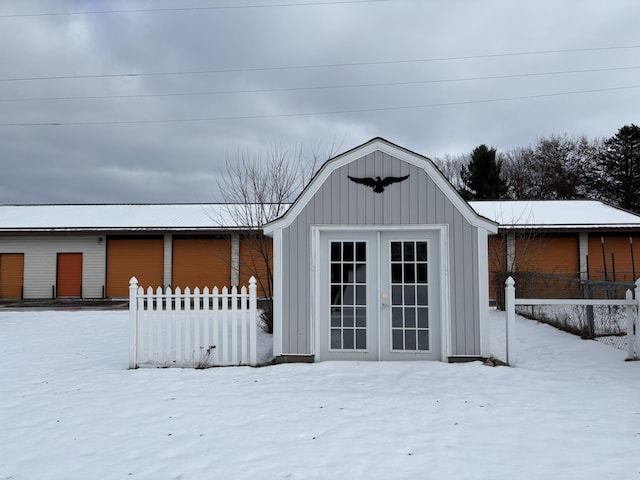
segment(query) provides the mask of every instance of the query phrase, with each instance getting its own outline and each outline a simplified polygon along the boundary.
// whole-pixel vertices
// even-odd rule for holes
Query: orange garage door
[[[531,238],[516,238],[516,270],[521,271],[548,273],[558,275],[562,275],[575,276],[579,270],[579,248],[577,235],[570,236],[546,237],[539,238],[535,237]]]
[[[163,238],[120,238],[116,237],[107,239],[107,276],[106,297],[128,297],[128,290],[130,278],[134,275],[138,280],[140,286],[156,288],[163,285],[164,267],[164,243]]]
[[[206,285],[211,289],[215,286],[219,287],[230,286],[231,278],[231,248],[229,239],[201,238],[173,238],[172,288],[178,287],[182,289],[189,287],[193,290],[196,286],[202,290]]]
[[[611,280],[630,282],[634,282],[640,271],[640,237],[635,236],[631,237],[627,235],[615,236],[611,235],[602,237],[597,235],[589,235],[589,270],[590,278],[594,280]]]
[[[24,254],[21,253],[17,254],[0,254],[0,298],[8,299],[11,298],[21,298],[22,294],[24,271]]]
[[[83,260],[82,253],[58,253],[57,258],[57,297],[81,297],[82,293],[82,274]]]

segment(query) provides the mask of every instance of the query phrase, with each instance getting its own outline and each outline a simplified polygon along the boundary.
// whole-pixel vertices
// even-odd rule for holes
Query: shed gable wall
[[[449,224],[449,249],[452,332],[452,354],[480,354],[478,279],[478,231],[464,217],[423,169],[380,151],[375,151],[335,170],[327,179],[288,227],[283,229],[283,311],[283,354],[307,354],[312,352],[310,322],[312,306],[310,292],[311,264],[310,226],[315,225],[413,225]],[[347,177],[403,176],[409,174],[409,178],[402,183],[390,185],[383,193],[377,194],[370,188],[350,181]]]

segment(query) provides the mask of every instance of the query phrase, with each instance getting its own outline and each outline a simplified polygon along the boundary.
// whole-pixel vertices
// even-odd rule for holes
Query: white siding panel
[[[84,298],[102,298],[105,275],[106,242],[104,236],[98,235],[63,235],[61,236],[6,236],[0,237],[0,253],[24,253],[24,299],[52,298],[54,293],[53,287],[56,283],[57,253],[83,253],[83,263],[82,294]]]

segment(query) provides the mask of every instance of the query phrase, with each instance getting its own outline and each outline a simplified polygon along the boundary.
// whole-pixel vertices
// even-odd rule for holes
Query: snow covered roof
[[[134,231],[210,231],[236,229],[248,229],[253,222],[249,221],[243,213],[237,213],[243,207],[227,204],[84,204],[80,205],[0,205],[0,232],[58,232],[89,231],[97,232]],[[640,228],[640,216],[597,201],[585,200],[567,200],[543,201],[475,201],[469,203],[478,214],[497,223],[504,229],[518,229],[541,228],[549,229]],[[284,211],[289,205],[279,207]]]
[[[248,225],[239,225],[239,219],[243,219],[245,215],[233,215],[233,208],[237,205],[215,204],[85,204],[81,205],[0,205],[0,232],[5,231],[17,232],[24,231],[194,231],[203,230],[210,231],[224,229],[246,229]]]
[[[556,229],[595,229],[640,228],[640,216],[598,201],[590,200],[524,200],[522,201],[474,201],[469,203],[480,215],[493,220],[499,224],[501,229],[529,229],[533,228]]]

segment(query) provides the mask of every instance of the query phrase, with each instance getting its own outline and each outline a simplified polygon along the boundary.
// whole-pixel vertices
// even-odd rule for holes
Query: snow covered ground
[[[366,479],[422,478],[427,479],[640,479],[640,362],[624,362],[625,352],[593,341],[586,341],[532,321],[518,319],[519,368],[433,362],[292,364],[258,368],[240,367],[203,370],[151,369],[128,370],[128,335],[127,312],[81,311],[2,311],[0,315],[0,479],[285,479],[361,478]],[[502,313],[492,311],[494,351],[503,351]]]

